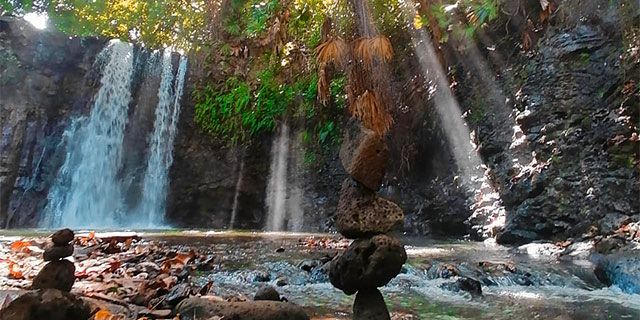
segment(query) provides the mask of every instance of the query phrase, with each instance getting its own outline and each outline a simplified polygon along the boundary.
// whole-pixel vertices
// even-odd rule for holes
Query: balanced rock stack
[[[70,291],[75,281],[75,267],[73,263],[65,258],[73,255],[74,248],[71,243],[74,239],[74,233],[69,229],[63,229],[54,233],[51,237],[51,243],[46,246],[43,255],[43,259],[48,262],[37,275],[33,281],[32,286],[33,289],[56,289],[67,292]]]
[[[347,250],[333,259],[330,265],[329,276],[331,283],[346,294],[351,295],[357,292],[353,310],[355,320],[363,319],[385,320],[390,318],[385,302],[378,288],[385,285],[399,273],[407,258],[404,247],[400,241],[388,233],[398,224],[402,223],[404,216],[402,209],[396,204],[386,199],[377,196],[376,192],[380,187],[384,176],[389,150],[383,137],[351,120],[347,128],[340,154],[342,164],[351,177],[347,178],[342,185],[336,216],[336,228],[344,236],[354,240]]]

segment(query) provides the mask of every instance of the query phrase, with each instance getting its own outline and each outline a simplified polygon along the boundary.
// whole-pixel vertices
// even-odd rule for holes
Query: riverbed
[[[428,240],[411,237],[403,237],[409,258],[401,274],[381,289],[395,319],[640,319],[640,296],[626,293],[615,287],[606,287],[594,276],[592,263],[584,257],[556,256],[548,246],[509,248],[486,242]],[[170,231],[136,231],[143,241],[160,243],[177,251],[199,250],[215,257],[215,264],[211,270],[194,272],[191,282],[199,286],[212,282],[210,294],[223,297],[251,298],[262,285],[273,285],[288,301],[304,306],[315,318],[349,319],[354,296],[348,296],[331,286],[326,275],[326,262],[348,244],[348,240],[342,239],[335,235],[320,234],[174,230]],[[0,244],[6,248],[11,242],[24,238],[45,236],[48,231],[23,230],[6,232],[0,237]],[[481,282],[482,294],[478,295],[461,290],[454,285],[457,279],[465,277]],[[11,289],[13,282],[0,273],[0,289]],[[86,285],[85,281],[77,281],[76,288]],[[6,267],[0,259],[0,268]]]

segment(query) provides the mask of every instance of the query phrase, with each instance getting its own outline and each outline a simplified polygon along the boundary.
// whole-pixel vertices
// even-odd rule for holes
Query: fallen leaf
[[[109,311],[102,309],[101,310],[97,312],[94,316],[94,320],[110,320],[114,317],[113,316]]]
[[[195,253],[192,251],[188,252],[190,253],[178,253],[174,258],[164,261],[161,268],[163,273],[167,273],[171,271],[169,270],[183,268],[187,263],[195,257]]]
[[[103,271],[103,273],[106,272],[112,273],[116,271],[122,264],[121,261],[115,260],[117,261],[113,261],[109,262],[109,267]]]
[[[16,270],[16,263],[12,261],[9,261],[9,266],[8,264],[9,272],[9,278],[18,280],[19,279],[24,279],[24,276],[21,270]]]
[[[24,249],[29,250],[28,247],[31,246],[31,243],[27,241],[23,241],[19,240],[12,243],[11,243],[10,247],[12,251],[17,252],[23,252]]]

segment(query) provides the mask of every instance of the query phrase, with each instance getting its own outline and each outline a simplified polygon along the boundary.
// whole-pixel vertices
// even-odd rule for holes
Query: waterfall
[[[65,159],[51,188],[41,223],[43,227],[99,228],[130,227],[158,227],[163,225],[168,187],[168,173],[173,161],[172,153],[178,122],[187,66],[187,57],[180,58],[177,74],[174,79],[171,51],[165,51],[161,59],[152,58],[151,63],[160,64],[160,82],[153,131],[149,130],[147,162],[139,165],[144,173],[139,189],[141,194],[138,201],[131,203],[124,199],[130,182],[135,180],[136,170],[125,168],[123,161],[125,134],[130,135],[126,129],[129,116],[129,106],[132,99],[133,78],[135,74],[134,49],[132,45],[114,40],[97,56],[96,64],[102,66],[102,78],[89,115],[74,118],[63,134],[60,146],[64,151]]]
[[[232,210],[231,217],[229,225],[229,229],[233,229],[236,221],[238,208],[239,206],[239,197],[240,191],[242,187],[244,172],[244,159],[242,159],[240,163],[240,165],[238,173],[238,178],[236,182],[234,197],[232,206]]]
[[[122,195],[117,175],[121,164],[122,148],[128,108],[131,98],[131,86],[133,71],[133,46],[119,41],[111,41],[100,55],[108,56],[93,107],[89,116],[75,118],[62,136],[66,147],[66,157],[48,197],[48,203],[42,223],[46,227],[104,227],[115,226],[121,213]]]
[[[286,198],[287,180],[288,155],[289,147],[289,132],[287,123],[283,123],[279,130],[278,135],[274,137],[271,154],[271,160],[269,181],[267,187],[267,208],[268,212],[267,231],[282,231],[285,227],[286,208],[285,203]]]
[[[174,83],[172,60],[171,62],[172,53],[167,50],[163,53],[161,82],[158,92],[159,101],[156,109],[154,127],[149,143],[149,155],[143,182],[142,197],[138,210],[138,221],[133,221],[134,225],[146,227],[157,227],[162,225],[166,206],[166,197],[168,189],[168,173],[173,161],[172,151],[175,138],[180,110],[180,103],[183,91],[187,64],[187,57],[181,56],[176,79]]]
[[[267,188],[266,198],[267,210],[268,210],[266,228],[267,231],[283,231],[287,229],[297,231],[302,230],[302,210],[300,205],[301,191],[294,183],[288,184],[289,150],[290,150],[289,131],[289,127],[285,121],[281,126],[272,144],[270,172]],[[293,192],[288,191],[293,188]]]

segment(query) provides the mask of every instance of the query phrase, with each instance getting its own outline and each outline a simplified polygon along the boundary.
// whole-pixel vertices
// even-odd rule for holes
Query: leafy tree
[[[119,0],[97,1],[61,0],[0,0],[2,14],[22,15],[34,11],[47,13],[53,26],[69,35],[84,36],[103,36],[138,43],[150,48],[170,47],[188,52],[200,67],[191,74],[198,80],[193,95],[196,106],[196,119],[205,132],[232,143],[244,142],[263,132],[272,130],[280,119],[286,118],[303,123],[310,131],[308,140],[322,144],[336,140],[331,132],[338,132],[341,117],[346,109],[370,128],[380,134],[387,132],[392,124],[389,108],[391,99],[388,89],[389,63],[396,49],[405,51],[407,28],[428,28],[438,41],[446,42],[450,36],[473,36],[474,32],[497,17],[499,0],[280,0]],[[406,13],[418,10],[413,25],[407,24]]]

